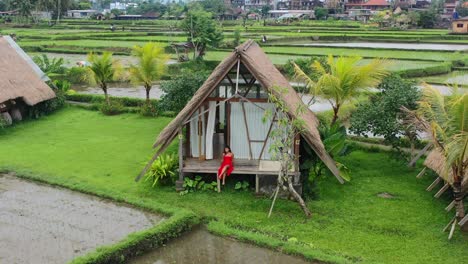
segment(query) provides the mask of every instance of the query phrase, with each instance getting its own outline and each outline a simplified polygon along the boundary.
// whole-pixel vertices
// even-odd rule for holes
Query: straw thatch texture
[[[453,183],[453,177],[450,168],[446,168],[445,159],[445,157],[441,151],[435,148],[428,154],[428,155],[424,162],[424,166],[425,166],[430,169],[437,173],[440,177],[446,181],[451,184]],[[466,170],[462,182],[462,188],[467,191],[468,187],[468,170]]]
[[[189,119],[196,110],[224,78],[229,71],[237,64],[237,60],[240,59],[240,61],[260,83],[263,88],[270,92],[274,92],[279,98],[282,98],[289,108],[289,115],[293,118],[299,118],[305,120],[306,126],[302,135],[306,141],[338,179],[342,181],[335,163],[327,153],[321,140],[317,127],[318,121],[314,114],[309,110],[304,111],[300,116],[295,116],[297,108],[304,104],[298,95],[289,83],[273,64],[257,43],[250,40],[240,46],[217,66],[205,83],[199,89],[181,112],[177,116],[159,135],[154,145],[155,148],[159,147],[159,152],[165,149],[176,136],[178,131],[185,121]],[[287,88],[286,94],[278,94],[274,88],[275,87]]]
[[[36,71],[20,54],[16,48],[12,46],[8,39],[10,37],[0,37],[0,103],[13,99],[22,98],[26,104],[31,106],[43,101],[51,99],[55,97],[55,93],[53,91],[41,78]]]

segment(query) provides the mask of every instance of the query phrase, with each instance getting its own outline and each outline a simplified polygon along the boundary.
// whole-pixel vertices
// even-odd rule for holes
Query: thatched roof
[[[39,68],[10,37],[6,36],[0,37],[0,103],[10,100],[21,98],[26,104],[31,106],[43,101],[54,98],[55,94],[53,91],[44,81],[48,80],[47,76],[42,72]]]
[[[435,148],[433,148],[426,158],[423,165],[437,173],[440,177],[446,181],[451,184],[453,183],[453,179],[452,175],[451,170],[447,170],[445,162],[445,157],[441,151]],[[468,170],[466,170],[462,182],[462,187],[464,190],[468,189]]]
[[[306,125],[302,135],[305,140],[337,178],[341,182],[343,182],[335,163],[327,153],[321,140],[317,127],[319,123],[315,115],[308,109],[298,116],[295,117],[298,107],[303,106],[303,102],[289,83],[284,77],[276,68],[260,47],[254,41],[249,40],[235,49],[232,53],[219,64],[205,82],[198,90],[193,97],[176,117],[159,135],[154,145],[154,148],[159,148],[158,154],[168,147],[171,142],[176,136],[180,128],[192,115],[225,77],[238,60],[242,63],[261,85],[265,89],[270,92],[274,92],[278,97],[282,98],[289,108],[289,115],[293,118],[299,118],[305,121]],[[278,87],[287,88],[287,92],[279,94],[273,87]]]

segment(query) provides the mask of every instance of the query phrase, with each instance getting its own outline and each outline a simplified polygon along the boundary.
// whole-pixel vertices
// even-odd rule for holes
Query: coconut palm
[[[439,176],[452,185],[457,213],[460,219],[465,216],[463,201],[464,192],[468,186],[468,94],[459,94],[455,93],[448,97],[444,97],[439,91],[428,85],[426,85],[423,92],[422,100],[418,104],[418,109],[414,111],[402,109],[408,113],[408,121],[419,129],[425,132],[429,135],[435,151],[441,154]]]
[[[325,66],[315,60],[310,66],[313,72],[318,73],[320,76],[316,82],[312,76],[308,76],[300,67],[294,64],[294,68],[296,77],[305,81],[307,87],[313,96],[319,96],[329,101],[333,109],[333,114],[332,125],[338,120],[340,109],[344,103],[355,98],[362,92],[372,87],[376,87],[389,72],[386,68],[388,61],[381,59],[375,59],[367,63],[363,62],[361,57],[341,57],[335,58],[330,55]]]
[[[87,71],[85,77],[88,82],[92,85],[98,85],[103,90],[105,97],[106,102],[109,106],[110,104],[108,93],[108,84],[113,81],[117,80],[120,76],[121,71],[121,67],[118,61],[113,59],[112,53],[108,52],[104,52],[101,57],[91,52],[88,56],[88,61],[92,64],[89,66],[87,66]]]
[[[160,80],[161,76],[165,73],[166,69],[166,64],[169,58],[164,52],[164,50],[161,46],[151,42],[150,42],[142,46],[136,46],[133,48],[132,55],[138,58],[138,64],[130,66],[130,78],[132,82],[137,85],[143,85],[146,91],[146,99],[148,103],[150,99],[150,91],[155,81]]]

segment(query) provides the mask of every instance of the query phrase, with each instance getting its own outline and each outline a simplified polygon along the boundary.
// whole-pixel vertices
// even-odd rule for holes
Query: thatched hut
[[[289,112],[285,113],[292,119],[299,118],[305,121],[306,126],[301,135],[296,138],[290,150],[296,156],[296,163],[292,173],[296,184],[300,184],[299,159],[299,146],[302,142],[308,144],[322,160],[339,181],[343,182],[335,163],[326,151],[320,137],[317,127],[319,123],[315,115],[308,109],[297,115],[297,109],[303,106],[302,100],[290,84],[276,68],[255,41],[250,40],[239,46],[218,65],[209,77],[179,114],[159,135],[153,147],[158,149],[154,159],[167,148],[174,139],[179,135],[179,157],[180,177],[178,183],[178,188],[182,186],[184,174],[189,173],[216,173],[224,145],[230,145],[235,157],[234,174],[244,174],[256,176],[256,189],[258,193],[259,177],[271,175],[277,175],[279,166],[268,151],[271,143],[270,134],[276,122],[274,116],[265,122],[265,110],[275,110],[275,105],[268,100],[269,93],[273,93],[282,99],[287,106]],[[275,87],[286,88],[286,93],[279,93]]]
[[[453,178],[450,167],[448,170],[446,167],[445,160],[445,156],[438,149],[434,148],[429,152],[424,162],[424,166],[434,171],[438,176],[451,185],[453,184]],[[468,172],[467,170],[463,179],[462,186],[463,191],[466,192],[468,189]]]
[[[29,106],[33,106],[41,102],[54,98],[55,94],[53,91],[45,82],[49,80],[48,78],[23,50],[15,43],[13,39],[8,36],[0,37],[0,117],[10,123],[14,120],[21,120],[22,112]]]

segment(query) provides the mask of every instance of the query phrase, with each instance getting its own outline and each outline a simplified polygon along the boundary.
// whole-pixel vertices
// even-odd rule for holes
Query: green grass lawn
[[[447,240],[447,234],[440,232],[451,217],[442,210],[448,203],[448,199],[433,200],[432,194],[423,190],[431,182],[431,178],[416,179],[417,170],[408,169],[405,164],[394,159],[385,153],[374,153],[357,150],[342,160],[352,171],[352,181],[344,185],[339,185],[333,177],[328,177],[320,181],[316,188],[319,195],[317,199],[307,202],[313,213],[313,218],[306,222],[296,203],[284,200],[278,201],[271,219],[266,217],[271,200],[263,198],[255,198],[252,192],[239,192],[229,189],[220,194],[209,192],[192,193],[184,196],[178,195],[172,187],[152,188],[145,182],[135,183],[134,178],[151,152],[151,146],[158,132],[169,122],[170,118],[146,118],[131,114],[108,117],[96,112],[70,107],[36,121],[26,121],[0,134],[0,169],[10,169],[22,173],[34,174],[38,179],[106,194],[110,196],[163,204],[179,208],[187,208],[202,216],[224,222],[233,227],[254,231],[282,239],[294,238],[310,247],[332,254],[350,257],[366,263],[459,263],[468,257],[468,237],[457,232],[451,242]],[[375,196],[381,192],[387,192],[395,195],[396,199],[385,199]],[[234,176],[227,181],[231,184],[237,180]],[[175,143],[169,151],[176,151]]]

